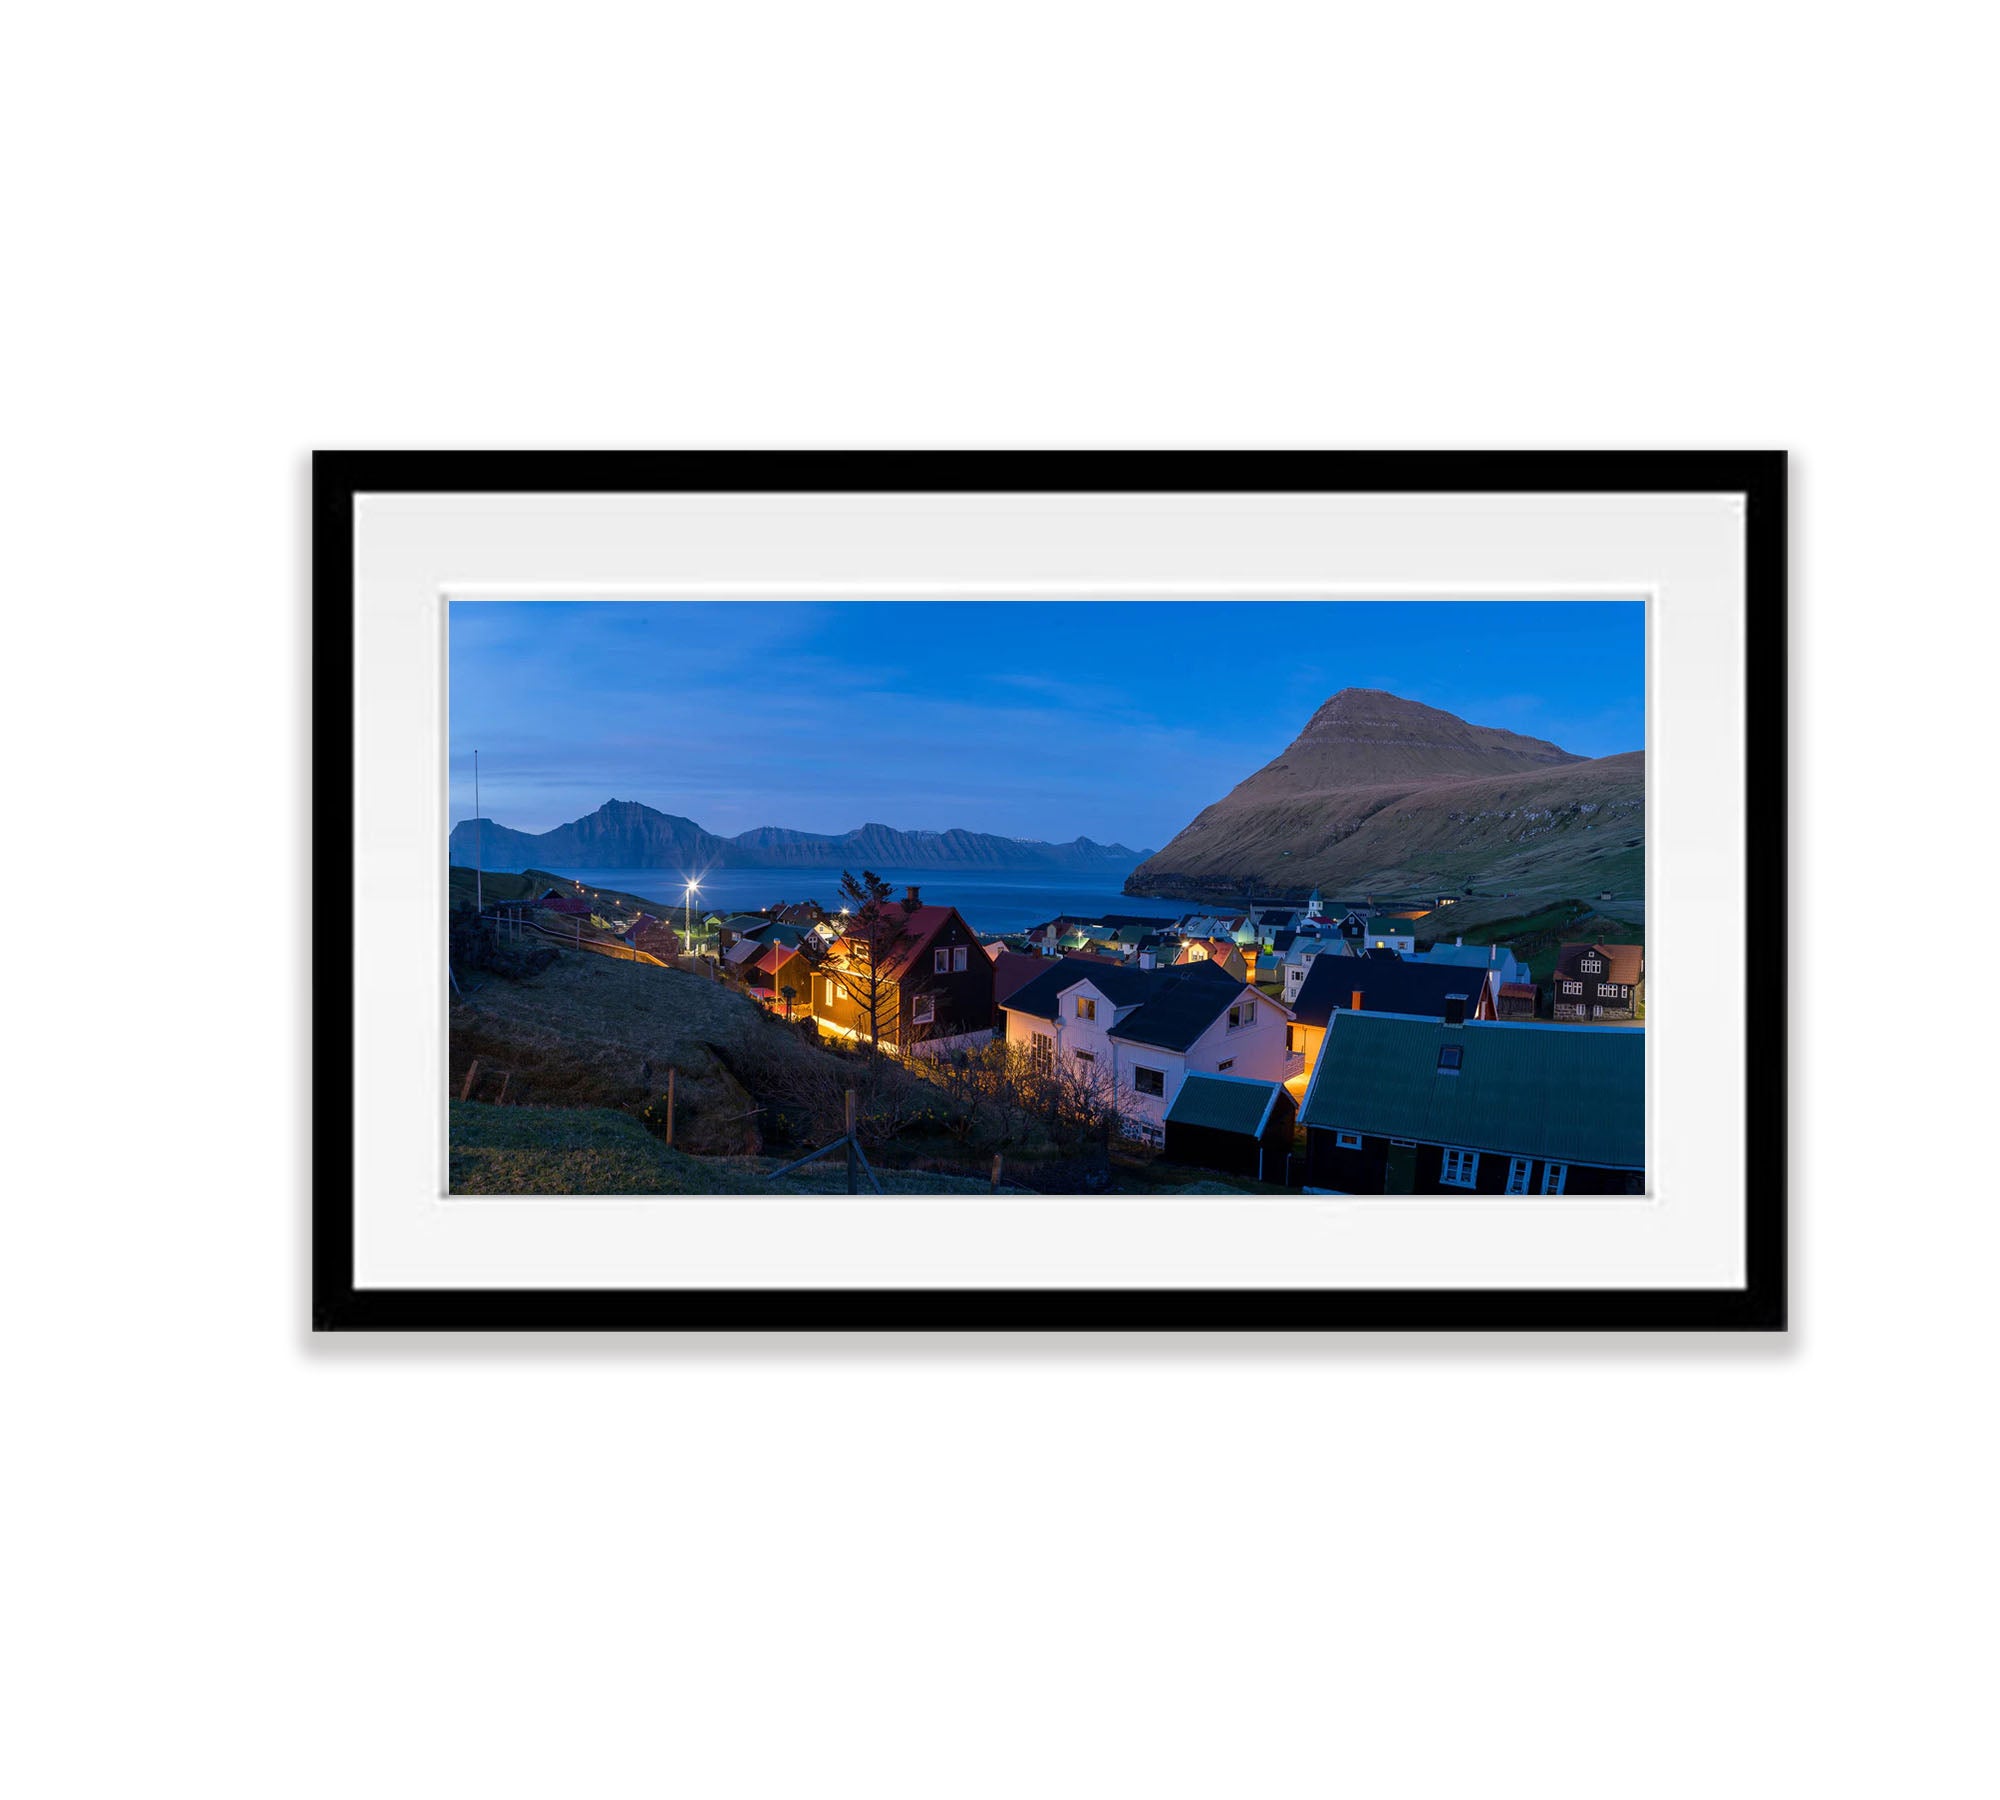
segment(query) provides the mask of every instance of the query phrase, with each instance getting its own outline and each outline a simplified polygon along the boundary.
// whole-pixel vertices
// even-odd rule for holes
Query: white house
[[[1350,951],[1347,940],[1337,935],[1320,935],[1300,934],[1286,950],[1280,967],[1283,981],[1282,998],[1288,1006],[1294,1002],[1314,961],[1321,955],[1348,955]]]
[[[1231,1074],[1279,1083],[1303,1070],[1303,1057],[1287,1048],[1291,1010],[1205,961],[1149,970],[1065,960],[1036,976],[1002,1003],[1006,1041],[1039,1058],[1067,1058],[1090,1069],[1114,1090],[1127,1132],[1156,1144],[1163,1142],[1165,1117],[1187,1073]]]

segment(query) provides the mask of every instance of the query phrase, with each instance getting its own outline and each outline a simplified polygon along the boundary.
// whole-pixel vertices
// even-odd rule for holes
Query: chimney
[[[906,889],[905,907],[912,912],[917,909],[920,903],[919,890],[917,884],[909,884]]]
[[[1452,994],[1445,997],[1444,1023],[1448,1026],[1462,1026],[1466,1020],[1468,997],[1462,994]]]
[[[1358,1012],[1363,1010],[1363,991],[1358,989],[1351,992],[1351,1010]]]

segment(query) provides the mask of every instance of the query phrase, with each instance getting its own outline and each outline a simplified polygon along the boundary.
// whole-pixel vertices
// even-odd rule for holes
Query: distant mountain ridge
[[[1547,741],[1487,727],[1377,689],[1348,688],[1329,698],[1285,751],[1210,806],[1126,879],[1127,895],[1223,901],[1244,894],[1360,893],[1463,888],[1592,892],[1644,889],[1644,752],[1583,759]]]
[[[468,867],[478,858],[489,868],[703,869],[856,866],[949,871],[1059,869],[1121,873],[1150,854],[1118,844],[1102,845],[1084,836],[1067,843],[1026,840],[958,829],[906,831],[875,822],[843,834],[822,834],[764,825],[725,839],[691,821],[638,803],[613,799],[585,817],[542,833],[526,833],[486,820],[460,820],[449,836],[450,861]]]

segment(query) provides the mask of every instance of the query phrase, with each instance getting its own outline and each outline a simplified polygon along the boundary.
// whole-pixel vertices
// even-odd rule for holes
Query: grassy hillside
[[[472,868],[453,865],[449,868],[447,905],[472,904],[478,891],[487,904],[536,897],[552,886],[565,893],[577,892],[569,878],[536,869],[514,874],[488,871],[479,879]],[[581,894],[611,911],[629,913],[643,910],[678,926],[683,917],[683,909],[657,899],[646,899],[617,890],[584,887]],[[696,907],[695,918],[698,925],[703,909]]]
[[[526,1081],[531,1104],[639,1109],[665,1091],[668,1069],[677,1071],[677,1138],[684,1148],[704,1154],[749,1153],[762,1148],[757,1110],[766,1086],[828,1058],[793,1029],[769,1017],[747,996],[698,974],[566,953],[553,966],[525,982],[482,977],[467,982],[462,1001],[450,1007],[449,1077],[454,1097],[474,1057],[486,1070],[510,1070],[516,1082]]]
[[[1468,944],[1498,944],[1511,947],[1529,966],[1535,980],[1544,984],[1550,980],[1561,945],[1589,940],[1644,944],[1643,908],[1631,909],[1634,916],[1614,917],[1581,900],[1566,900],[1523,913],[1518,899],[1467,902],[1436,912],[1418,922],[1419,937],[1434,931],[1437,940],[1448,942],[1461,935]]]
[[[631,1116],[599,1108],[505,1107],[453,1102],[450,1109],[450,1191],[456,1194],[785,1194],[846,1192],[845,1163],[827,1159],[775,1181],[770,1173],[790,1158],[766,1157],[706,1158],[668,1149]],[[877,1170],[883,1190],[893,1193],[988,1193],[986,1181],[942,1174]],[[1022,1191],[1003,1185],[1002,1194]]]
[[[1415,892],[1464,887],[1545,896],[1605,891],[1637,897],[1644,886],[1644,753],[1636,752],[1583,762],[1410,788],[1356,787],[1316,794],[1252,791],[1249,783],[1207,812],[1126,882],[1126,892],[1227,896],[1249,882],[1262,892],[1300,892],[1317,885],[1329,894]]]

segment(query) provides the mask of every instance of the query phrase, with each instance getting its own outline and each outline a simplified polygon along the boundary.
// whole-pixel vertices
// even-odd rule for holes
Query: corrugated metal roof
[[[1165,1123],[1208,1128],[1254,1138],[1260,1136],[1278,1095],[1283,1091],[1279,1083],[1204,1073],[1190,1073],[1185,1077],[1165,1117]]]
[[[1612,1168],[1644,1167],[1644,1032],[1602,1027],[1474,1022],[1462,1027],[1369,1013],[1340,1012],[1330,1024],[1300,1118],[1309,1126]],[[1457,1074],[1439,1072],[1439,1051],[1458,1046],[1463,1056]]]

